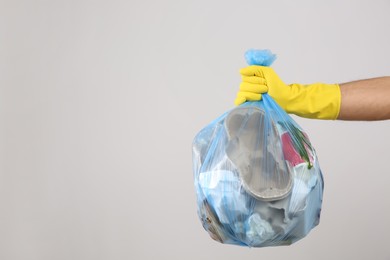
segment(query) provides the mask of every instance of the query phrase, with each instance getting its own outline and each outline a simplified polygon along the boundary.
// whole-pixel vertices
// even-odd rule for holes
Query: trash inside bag
[[[319,222],[323,191],[323,178],[315,151],[307,135],[295,121],[267,94],[263,94],[261,102],[247,102],[227,112],[202,129],[196,136],[193,143],[193,160],[194,182],[197,198],[198,214],[204,228],[213,239],[222,243],[253,247],[259,247],[289,245],[305,237]]]

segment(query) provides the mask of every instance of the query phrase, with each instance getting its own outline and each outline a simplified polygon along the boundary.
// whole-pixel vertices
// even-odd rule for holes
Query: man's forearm
[[[340,112],[338,118],[340,120],[381,120],[390,119],[390,77],[379,77],[381,78],[376,78],[356,81],[340,84],[341,98],[341,103]]]

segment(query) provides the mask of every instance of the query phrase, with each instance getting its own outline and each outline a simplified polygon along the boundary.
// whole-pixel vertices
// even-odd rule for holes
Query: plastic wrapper
[[[315,151],[307,135],[297,123],[267,94],[263,94],[262,100],[258,102],[247,102],[225,113],[201,130],[196,136],[193,142],[193,160],[194,182],[197,200],[198,214],[204,228],[213,239],[222,243],[253,247],[288,245],[297,241],[306,236],[319,222],[323,191],[323,178]]]

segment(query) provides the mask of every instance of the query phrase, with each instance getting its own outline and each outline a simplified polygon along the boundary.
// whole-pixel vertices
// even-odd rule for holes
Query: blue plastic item
[[[252,247],[288,245],[304,237],[319,223],[324,183],[317,157],[307,135],[287,113],[267,94],[263,94],[260,102],[247,102],[228,111],[201,130],[196,136],[193,143],[193,161],[194,181],[197,199],[198,213],[204,227],[213,239],[223,243]],[[270,65],[277,57],[267,50],[249,50],[245,56],[249,64],[260,65]]]

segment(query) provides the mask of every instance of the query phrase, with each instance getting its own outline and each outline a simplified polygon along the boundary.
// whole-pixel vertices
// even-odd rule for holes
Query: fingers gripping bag
[[[245,103],[228,111],[202,129],[195,137],[193,143],[193,160],[194,182],[197,201],[198,215],[204,228],[213,239],[222,243],[253,247],[289,245],[303,238],[319,223],[324,183],[317,156],[308,136],[296,122],[267,94],[263,94],[261,101]],[[270,51],[264,50],[251,51],[246,52],[246,57],[250,65],[270,65],[275,57]]]

